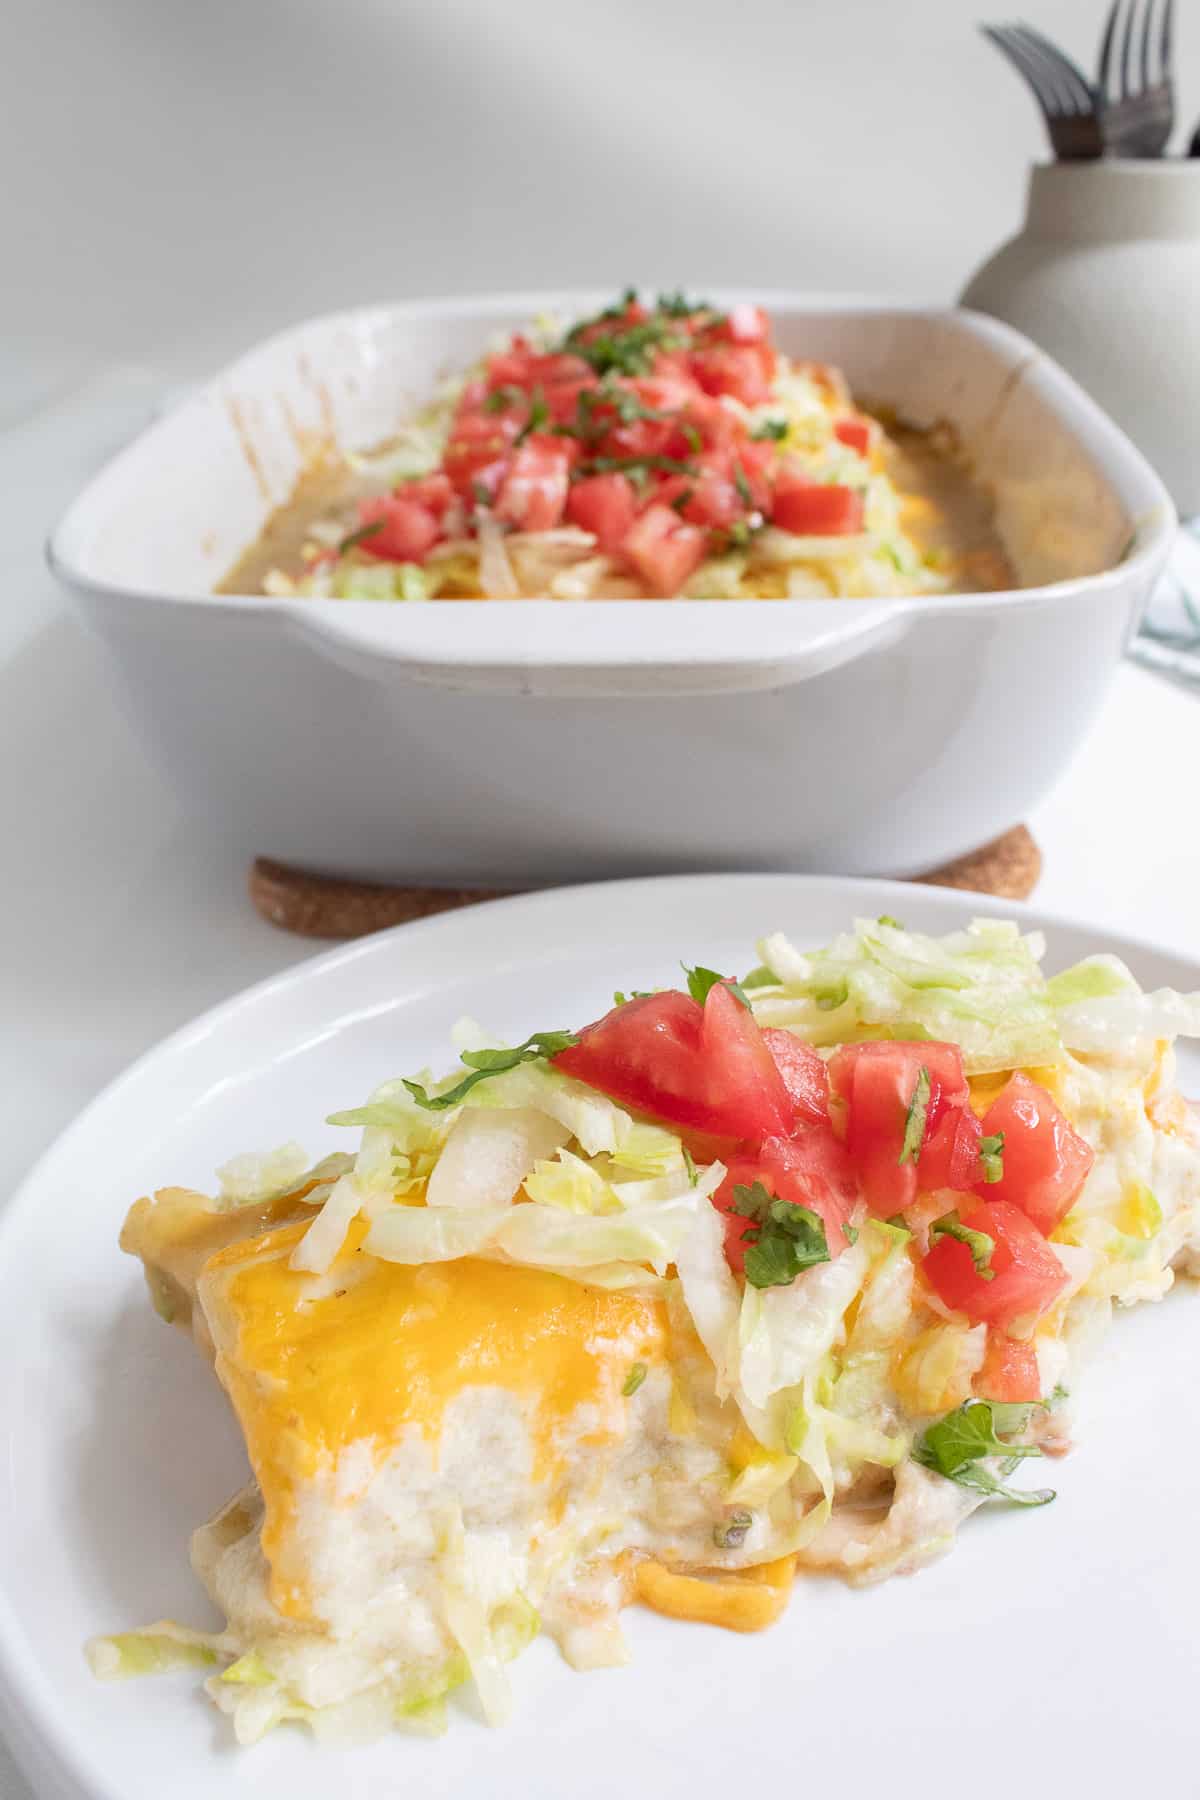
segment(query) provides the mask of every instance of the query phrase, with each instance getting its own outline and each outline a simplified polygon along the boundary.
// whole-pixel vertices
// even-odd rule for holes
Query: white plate
[[[681,959],[743,969],[766,929],[824,942],[855,913],[893,912],[919,928],[947,930],[975,915],[1021,909],[932,889],[802,877],[709,876],[557,891],[445,916],[324,955],[220,1007],[146,1056],[68,1130],[9,1206],[0,1239],[0,1664],[10,1733],[41,1794],[78,1800],[374,1799],[407,1790],[480,1800],[518,1792],[527,1800],[633,1795],[721,1800],[745,1785],[924,1798],[949,1780],[980,1800],[1026,1791],[1086,1791],[1090,1799],[1165,1789],[1194,1758],[1193,1634],[1200,1600],[1191,1511],[1200,1471],[1192,1375],[1197,1326],[1187,1293],[1119,1322],[1083,1398],[1078,1452],[1054,1472],[1059,1502],[1038,1513],[992,1510],[968,1522],[956,1552],[916,1578],[857,1593],[832,1580],[802,1579],[786,1620],[763,1637],[743,1638],[634,1611],[626,1617],[636,1659],[629,1669],[578,1676],[541,1640],[514,1668],[515,1722],[491,1734],[464,1703],[440,1742],[396,1737],[362,1751],[322,1752],[290,1730],[239,1756],[190,1673],[116,1687],[93,1684],[80,1651],[86,1637],[171,1615],[204,1625],[211,1616],[187,1566],[187,1536],[244,1478],[244,1453],[218,1389],[188,1344],[153,1317],[136,1266],[118,1255],[115,1237],[128,1202],[147,1189],[173,1181],[204,1186],[229,1153],[298,1138],[317,1154],[340,1141],[323,1117],[394,1073],[451,1060],[447,1028],[468,1009],[512,1037],[596,1015],[614,990],[672,980]],[[1200,986],[1200,969],[1138,945],[1118,945],[1146,985]],[[1052,964],[1103,947],[1085,928],[1050,921]],[[1184,1084],[1200,1088],[1200,1060],[1187,1058]]]

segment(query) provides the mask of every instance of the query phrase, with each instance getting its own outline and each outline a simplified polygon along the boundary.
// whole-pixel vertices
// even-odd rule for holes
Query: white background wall
[[[35,0],[8,13],[0,62],[0,342],[200,365],[282,322],[340,304],[418,293],[566,283],[758,283],[947,297],[1019,218],[1027,163],[1045,147],[1030,95],[976,29],[978,16],[1006,16],[998,0],[438,0]],[[1090,67],[1106,0],[1029,0],[1032,17]],[[1181,83],[1188,130],[1200,115],[1200,5],[1181,0]]]

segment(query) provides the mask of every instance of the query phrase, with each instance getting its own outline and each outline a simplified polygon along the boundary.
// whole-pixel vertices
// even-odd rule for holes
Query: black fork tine
[[[1170,82],[1172,78],[1174,0],[1166,0],[1161,23],[1161,32],[1160,55],[1161,65],[1159,80],[1164,83]]]
[[[1041,47],[1026,28],[1018,25],[1011,28],[1012,39],[1031,68],[1037,70],[1048,100],[1049,110],[1056,115],[1066,110],[1064,102],[1065,98],[1060,79],[1060,72],[1052,59],[1046,57]]]
[[[1112,0],[1112,5],[1108,13],[1102,39],[1098,66],[1097,83],[1099,93],[1102,99],[1107,99],[1111,91],[1112,55],[1121,0]]]
[[[1154,19],[1154,8],[1155,0],[1146,0],[1145,14],[1143,22],[1140,51],[1141,75],[1141,85],[1143,91],[1153,84],[1150,70],[1151,32]]]
[[[1134,25],[1137,8],[1137,0],[1129,0],[1128,8],[1125,15],[1125,23],[1121,51],[1121,99],[1127,99],[1133,91],[1131,79],[1131,61]]]
[[[984,25],[981,30],[1010,60],[1032,89],[1041,111],[1048,120],[1057,115],[1058,106],[1052,90],[1046,86],[1044,74],[1037,62],[1032,59],[1023,44],[1013,38],[1009,28]]]
[[[1054,44],[1035,29],[1024,24],[1014,27],[1015,34],[1036,54],[1051,73],[1056,90],[1062,98],[1066,113],[1081,114],[1091,111],[1093,95],[1087,79],[1079,68]]]

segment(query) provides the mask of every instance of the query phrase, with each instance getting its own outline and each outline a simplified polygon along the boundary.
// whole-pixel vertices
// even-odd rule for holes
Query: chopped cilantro
[[[741,1547],[747,1534],[754,1522],[753,1513],[745,1509],[735,1509],[730,1513],[725,1521],[716,1525],[713,1532],[713,1541],[716,1547],[723,1549],[736,1549]]]
[[[524,402],[526,397],[524,390],[514,385],[506,385],[498,388],[489,393],[484,402],[485,413],[493,414],[505,411]]]
[[[697,472],[693,464],[687,461],[663,455],[625,456],[596,456],[576,466],[578,475],[617,472],[642,474],[653,471],[694,476]]]
[[[548,1059],[578,1042],[578,1037],[569,1032],[550,1031],[534,1033],[518,1047],[461,1052],[461,1060],[471,1071],[447,1092],[431,1094],[419,1083],[406,1079],[402,1083],[420,1106],[428,1110],[445,1110],[458,1105],[476,1084],[492,1076],[506,1072],[525,1063]]]
[[[735,459],[733,465],[733,473],[734,483],[740,499],[749,511],[754,509],[753,495],[746,475],[740,459]]]
[[[968,1228],[962,1224],[956,1211],[951,1211],[933,1223],[930,1230],[930,1241],[935,1243],[941,1236],[949,1237],[963,1244],[970,1252],[976,1274],[988,1281],[994,1279],[995,1272],[991,1267],[991,1258],[995,1249],[995,1241],[989,1234]]]
[[[757,1288],[788,1285],[805,1269],[830,1260],[825,1224],[819,1215],[807,1207],[777,1198],[758,1180],[752,1186],[734,1185],[732,1212],[753,1222],[753,1229],[743,1232],[745,1275],[749,1284]]]
[[[724,976],[713,970],[702,966],[692,968],[685,964],[680,964],[686,976],[689,994],[700,1005],[704,1004],[711,989],[717,985],[726,985],[737,1000],[749,1010],[750,1003],[745,993],[734,978]]]
[[[343,555],[377,534],[383,530],[386,522],[384,519],[377,519],[361,526],[344,537],[338,547],[338,554]]]
[[[1042,1454],[1037,1446],[1004,1442],[997,1436],[998,1431],[1012,1432],[1024,1429],[1035,1408],[1027,1405],[1003,1405],[978,1399],[970,1400],[929,1427],[914,1444],[913,1459],[922,1466],[983,1494],[1028,1506],[1044,1505],[1055,1497],[1052,1490],[1023,1491],[1011,1489],[982,1464],[994,1455],[1005,1460],[1004,1474],[1009,1473],[1019,1459]]]
[[[681,1147],[690,1188],[696,1188],[699,1178],[696,1164],[686,1144]]]
[[[780,442],[788,436],[789,426],[787,419],[768,419],[758,421],[749,433],[752,440]]]
[[[981,1138],[979,1149],[983,1170],[983,1180],[990,1185],[1003,1179],[1003,1154],[1005,1133],[1001,1132]]]
[[[630,1397],[637,1392],[644,1382],[648,1373],[646,1364],[642,1362],[635,1362],[631,1367],[621,1390],[623,1396]]]
[[[922,1064],[919,1070],[907,1113],[902,1146],[898,1161],[901,1165],[917,1159],[924,1141],[928,1104],[930,1096],[930,1076],[928,1068]]]
[[[530,407],[527,419],[514,440],[514,445],[520,445],[531,433],[541,431],[549,421],[550,416],[541,385],[537,385],[533,388],[530,398]]]

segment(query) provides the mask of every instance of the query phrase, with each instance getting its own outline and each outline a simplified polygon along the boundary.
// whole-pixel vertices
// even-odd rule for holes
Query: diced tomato
[[[864,418],[854,417],[843,417],[834,423],[834,435],[844,445],[855,451],[862,456],[866,456],[870,448],[872,435],[870,421]]]
[[[426,476],[402,482],[393,491],[396,498],[419,502],[440,518],[454,498],[454,489],[448,477],[439,470]]]
[[[1046,1090],[1021,1073],[1016,1073],[994,1101],[982,1120],[982,1134],[988,1136],[1003,1133],[1002,1180],[978,1187],[982,1198],[1013,1203],[1048,1236],[1073,1207],[1095,1159],[1091,1146],[1073,1128]]]
[[[752,508],[765,514],[770,513],[776,460],[776,448],[770,442],[757,442],[744,439],[737,447],[735,462],[740,469],[746,486],[750,490]]]
[[[1067,1271],[1042,1233],[1023,1212],[1009,1202],[977,1202],[961,1219],[966,1228],[987,1234],[993,1241],[990,1280],[976,1270],[969,1246],[949,1236],[940,1236],[922,1262],[925,1274],[943,1303],[975,1320],[1005,1326],[1020,1318],[1042,1315],[1068,1283]]]
[[[715,467],[701,469],[695,478],[677,477],[687,497],[680,508],[681,516],[692,524],[711,529],[727,529],[738,519],[745,516],[746,508],[733,480]]]
[[[567,502],[570,452],[562,439],[534,433],[515,450],[495,500],[494,516],[522,531],[535,532],[551,529],[560,523]]]
[[[984,1363],[974,1379],[975,1392],[979,1397],[1005,1403],[1038,1401],[1041,1397],[1041,1379],[1035,1345],[1031,1342],[1014,1340],[1004,1332],[991,1328],[988,1333]]]
[[[363,552],[381,560],[397,562],[420,562],[441,536],[440,520],[428,507],[417,500],[390,494],[366,499],[359,503],[359,516],[363,525],[379,524],[379,528],[360,541],[360,547]]]
[[[712,331],[713,337],[741,345],[761,343],[769,339],[770,330],[768,316],[762,308],[744,303],[740,303],[731,307]]]
[[[595,535],[602,550],[610,554],[617,550],[631,527],[637,515],[637,498],[632,484],[625,474],[615,472],[582,478],[570,487],[566,505],[566,516],[573,524]]]
[[[717,343],[699,350],[693,355],[692,366],[697,382],[710,395],[728,394],[748,405],[758,404],[770,397],[775,362],[773,350],[762,344],[747,345]]]
[[[792,1128],[794,1110],[782,1078],[752,1014],[720,982],[712,987],[702,1008],[687,995],[672,991],[648,995],[619,1006],[580,1033],[578,1042],[555,1057],[555,1066],[609,1095],[614,1100],[669,1123],[730,1140],[757,1142],[766,1136],[785,1136]]]
[[[798,535],[826,536],[855,534],[862,531],[865,511],[862,494],[846,486],[814,482],[807,474],[786,466],[777,475],[772,511],[773,522],[782,530]]]
[[[848,1156],[827,1125],[802,1132],[797,1137],[767,1139],[753,1155],[731,1161],[725,1178],[713,1199],[718,1209],[726,1214],[726,1255],[737,1273],[743,1272],[745,1251],[744,1232],[753,1228],[750,1220],[733,1212],[736,1186],[752,1187],[757,1180],[774,1197],[810,1208],[823,1219],[831,1260],[841,1253],[848,1243],[844,1228],[857,1200],[857,1186]]]
[[[933,1042],[881,1041],[845,1046],[836,1051],[828,1066],[830,1084],[845,1115],[847,1145],[863,1186],[864,1197],[874,1215],[887,1218],[910,1207],[923,1183],[918,1160],[900,1162],[907,1118],[922,1066],[929,1071],[930,1089],[925,1118],[925,1140],[933,1139],[934,1158],[930,1174],[940,1174],[949,1167],[954,1146],[944,1142],[938,1130],[948,1112],[967,1110],[970,1097],[957,1045]]]
[[[670,506],[654,503],[640,516],[627,534],[620,548],[655,596],[668,597],[675,594],[704,558],[706,547],[706,536],[703,530],[682,520]]]
[[[521,428],[521,417],[515,412],[493,415],[483,413],[459,414],[455,419],[443,458],[443,470],[457,492],[469,499],[473,498],[472,487],[476,479],[485,479],[484,471],[492,472],[496,486],[504,463]]]
[[[963,1194],[969,1194],[981,1177],[980,1142],[982,1133],[979,1121],[968,1105],[950,1105],[927,1135],[917,1165],[917,1183],[919,1191],[928,1192],[950,1189]]]
[[[626,424],[618,423],[614,422],[598,442],[598,450],[605,456],[638,458],[671,455],[677,447],[678,427],[672,420],[635,419]]]
[[[794,1107],[797,1121],[806,1124],[827,1124],[829,1119],[829,1074],[824,1060],[791,1032],[783,1028],[772,1027],[763,1029],[762,1035],[779,1070]]]

